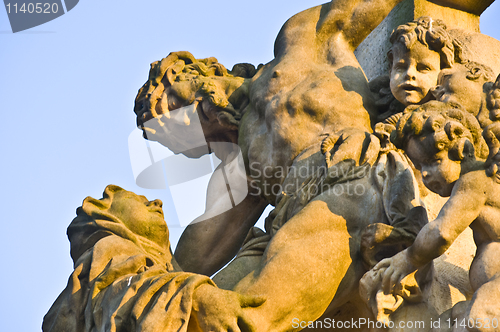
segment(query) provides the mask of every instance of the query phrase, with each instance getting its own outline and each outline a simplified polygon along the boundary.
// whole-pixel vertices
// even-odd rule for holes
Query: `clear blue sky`
[[[0,275],[0,317],[2,331],[40,331],[43,316],[65,286],[72,269],[66,228],[75,215],[75,210],[86,196],[100,197],[106,185],[112,183],[153,198],[169,199],[165,191],[142,189],[135,185],[129,158],[127,140],[135,125],[133,102],[137,91],[147,78],[150,63],[166,56],[170,51],[188,50],[198,58],[214,56],[229,69],[237,62],[264,63],[272,59],[273,42],[282,24],[295,13],[321,3],[321,1],[259,0],[244,3],[224,0],[182,2],[153,0],[135,1],[90,1],[82,0],[74,9],[56,20],[20,33],[12,35],[5,10],[0,8],[0,95],[3,126],[0,132],[0,206],[3,235],[0,243],[3,271]],[[496,2],[482,17],[482,32],[500,40],[500,4]],[[182,229],[173,227],[173,238],[177,237]],[[186,202],[186,207],[191,209],[191,202]]]

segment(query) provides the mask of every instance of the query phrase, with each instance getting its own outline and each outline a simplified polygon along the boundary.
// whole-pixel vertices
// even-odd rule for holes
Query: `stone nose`
[[[416,78],[416,76],[417,72],[415,67],[413,66],[409,66],[406,71],[405,74],[405,79],[414,81]]]

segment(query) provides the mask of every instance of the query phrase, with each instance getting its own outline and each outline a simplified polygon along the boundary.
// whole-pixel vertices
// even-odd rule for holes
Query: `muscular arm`
[[[464,175],[458,180],[456,185],[448,202],[444,205],[436,219],[428,224],[421,230],[412,246],[408,250],[408,257],[413,265],[417,267],[421,266],[431,261],[445,252],[455,240],[479,215],[486,202],[486,195],[488,182],[483,172],[472,172]]]
[[[238,188],[231,176],[232,172],[225,166],[226,174],[222,174],[222,169],[220,165],[211,177],[207,192],[207,205],[205,214],[199,217],[185,229],[180,239],[175,252],[175,257],[182,269],[186,271],[204,274],[209,276],[215,273],[233,258],[240,248],[249,230],[259,218],[267,204],[260,196],[249,193],[244,197],[247,188]],[[229,196],[224,176],[228,177],[233,201]],[[233,205],[234,201],[238,202],[237,196],[245,198],[238,204]]]
[[[354,50],[382,21],[396,5],[403,0],[332,0],[328,11],[323,15],[319,23],[318,36],[324,35],[330,36],[337,31],[342,31],[346,39]]]

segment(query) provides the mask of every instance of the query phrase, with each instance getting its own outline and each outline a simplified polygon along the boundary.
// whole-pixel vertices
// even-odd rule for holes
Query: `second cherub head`
[[[432,191],[444,197],[450,196],[455,182],[465,172],[479,161],[485,159],[488,154],[488,149],[482,135],[482,130],[476,118],[457,104],[432,101],[421,106],[415,110],[406,112],[399,120],[396,126],[396,130],[391,133],[391,141],[399,148],[404,149],[416,168],[421,171],[424,185]]]

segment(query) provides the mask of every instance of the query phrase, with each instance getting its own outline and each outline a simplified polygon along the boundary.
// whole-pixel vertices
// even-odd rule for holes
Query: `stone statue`
[[[427,224],[420,232],[412,245],[394,256],[382,261],[375,266],[374,270],[383,270],[382,285],[386,293],[391,293],[404,277],[444,253],[458,236],[469,226],[473,229],[477,251],[469,273],[474,295],[471,301],[461,302],[442,318],[440,331],[458,329],[473,331],[497,330],[500,311],[499,273],[498,260],[495,253],[499,244],[498,216],[500,212],[498,172],[498,161],[495,154],[484,162],[485,150],[482,144],[481,129],[477,120],[464,110],[451,106],[444,110],[442,106],[429,103],[414,111],[403,116],[398,123],[394,137],[395,144],[403,147],[416,167],[421,170],[424,184],[431,190],[449,199],[435,220]],[[494,142],[498,142],[499,123],[486,127],[489,149],[494,150]]]
[[[403,158],[389,156],[387,163],[394,165],[395,173],[381,180],[381,188],[373,184],[370,169],[379,155],[378,140],[369,134],[372,130],[372,118],[376,116],[371,91],[352,51],[397,2],[378,1],[360,2],[335,1],[297,14],[284,25],[276,40],[275,59],[258,70],[251,79],[242,79],[222,70],[215,71],[213,76],[203,74],[198,63],[214,63],[209,59],[197,61],[183,53],[175,53],[153,65],[149,80],[141,90],[136,101],[138,124],[144,128],[147,138],[159,141],[177,152],[181,152],[176,142],[162,136],[176,109],[194,103],[201,119],[201,124],[206,137],[215,136],[214,130],[227,132],[229,128],[220,114],[238,104],[245,108],[231,113],[240,113],[238,143],[249,174],[249,195],[244,201],[225,213],[189,226],[181,238],[175,255],[184,270],[210,275],[231,259],[238,250],[249,229],[267,204],[277,205],[261,242],[254,240],[266,249],[263,256],[241,256],[213,278],[219,286],[246,294],[258,294],[266,297],[266,303],[251,313],[253,321],[264,330],[288,329],[292,319],[315,320],[330,306],[332,311],[357,295],[358,280],[367,269],[358,258],[360,233],[366,225],[378,222],[388,224],[397,219],[401,222],[412,207],[420,205],[411,170]],[[378,194],[379,190],[391,191],[390,183],[400,174],[405,174],[396,181],[403,181],[400,211],[391,208],[396,202],[387,202],[388,212],[384,207],[382,196]],[[203,83],[208,77],[216,93],[208,93],[219,101],[218,93],[226,93],[227,103],[217,105],[204,96]],[[300,271],[318,271],[331,277],[318,279],[313,289]],[[289,303],[305,299],[315,304],[289,311]],[[218,184],[213,178],[208,189],[208,201],[214,187],[225,187],[225,183]],[[328,183],[333,190],[310,191],[323,183]],[[362,12],[370,12],[369,20],[363,24],[359,21]],[[270,286],[270,280],[280,280],[279,291]],[[314,168],[323,168],[327,174],[314,175]],[[356,185],[364,191],[357,195],[350,193]],[[294,170],[306,169],[305,176]],[[236,144],[236,135],[232,135],[232,142]],[[281,188],[273,192],[272,187]]]
[[[228,70],[214,58],[198,59],[188,52],[175,52],[151,65],[149,79],[139,91],[134,110],[146,139],[157,141],[175,152],[194,158],[213,152],[222,161],[212,176],[207,191],[207,211],[184,230],[173,258],[169,248],[168,233],[158,201],[149,201],[115,186],[107,187],[102,200],[86,199],[68,230],[75,270],[67,286],[44,319],[44,332],[132,329],[138,331],[288,331],[318,326],[310,324],[325,318],[341,320],[385,319],[407,302],[425,302],[413,315],[433,319],[457,302],[426,297],[430,285],[434,287],[444,271],[431,263],[436,256],[421,244],[425,236],[450,211],[453,223],[468,213],[450,207],[465,201],[453,188],[463,179],[462,197],[476,190],[467,186],[468,177],[481,177],[477,188],[495,188],[498,169],[499,79],[493,84],[494,72],[486,65],[463,58],[464,44],[447,31],[445,23],[427,16],[399,26],[391,36],[390,77],[376,79],[370,85],[354,54],[355,49],[401,0],[335,0],[296,14],[285,23],[275,41],[275,59],[257,68],[244,62]],[[469,308],[484,308],[488,297],[476,298],[466,307],[461,303],[448,317],[480,317]],[[268,204],[276,207],[266,219],[265,231],[252,227]],[[447,163],[427,171],[421,164],[437,154]],[[425,188],[442,196],[452,196],[436,221],[428,223],[443,202]],[[493,259],[485,256],[472,273],[485,270]],[[494,206],[494,191],[486,194],[481,208]],[[484,278],[472,287],[479,290],[489,283]],[[444,250],[456,239],[450,237],[446,243],[436,242]],[[477,218],[462,222],[457,235]],[[486,126],[489,148],[479,132]],[[479,221],[483,228],[494,229],[490,221]],[[433,171],[440,181],[427,180]],[[424,143],[438,150],[421,149]],[[370,326],[350,326],[369,331]],[[482,239],[486,249],[492,242]]]
[[[112,184],[105,188],[102,199],[86,198],[77,210],[77,216],[71,223],[67,231],[71,246],[71,254],[75,267],[67,286],[44,318],[43,331],[235,331],[241,327],[252,332],[256,329],[241,310],[246,307],[257,306],[263,302],[261,298],[244,296],[235,292],[221,290],[206,276],[181,271],[171,254],[168,229],[163,217],[162,204],[160,200],[149,201],[143,196],[139,196]]]

